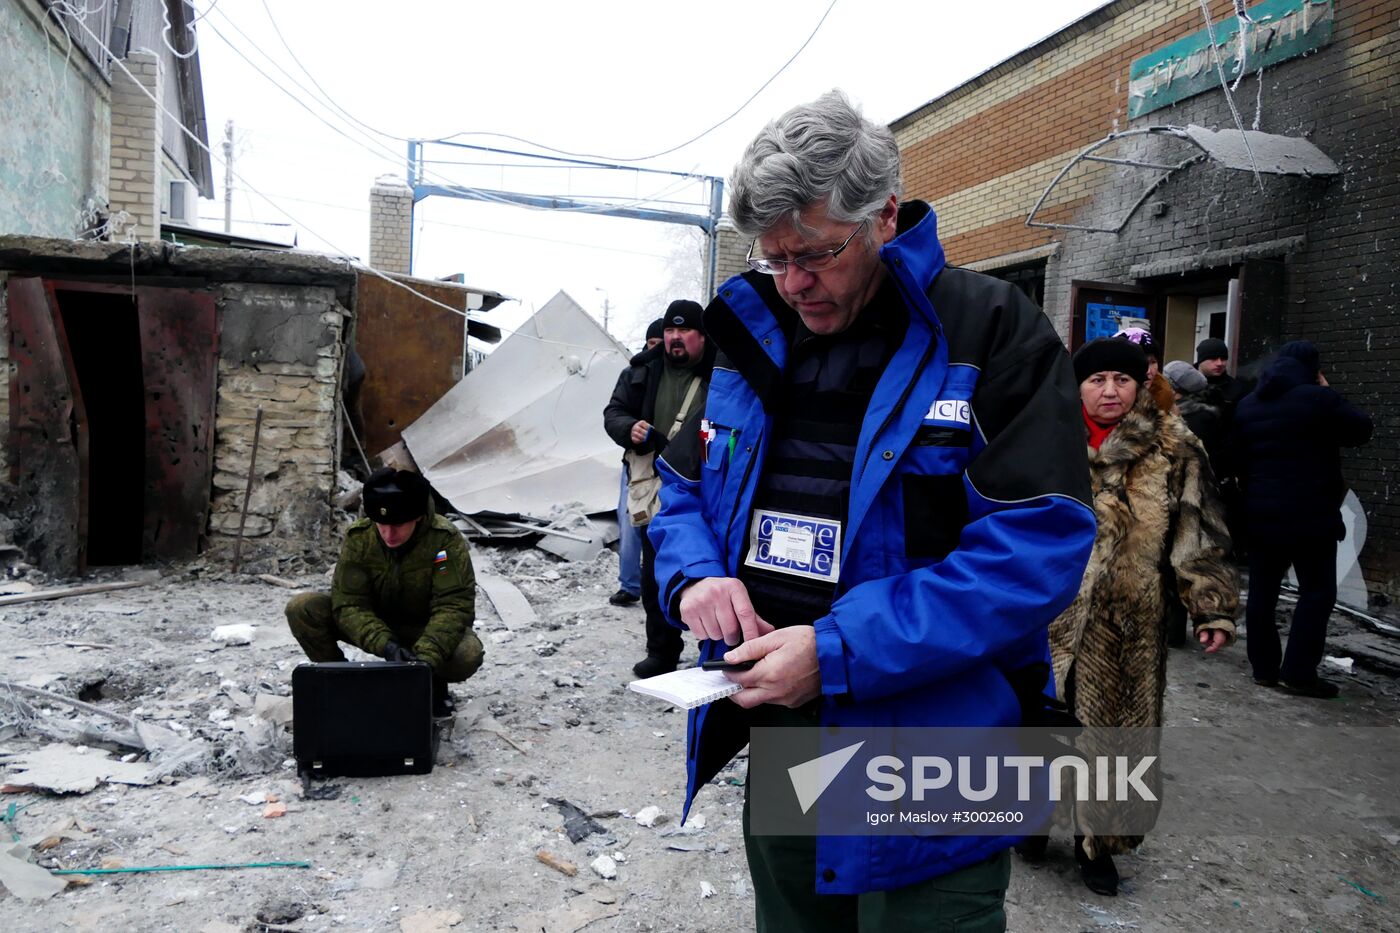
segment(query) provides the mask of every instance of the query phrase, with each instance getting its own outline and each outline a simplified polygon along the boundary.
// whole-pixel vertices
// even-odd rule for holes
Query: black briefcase
[[[299,771],[315,776],[384,776],[430,773],[434,762],[435,731],[431,717],[432,701],[431,669],[427,665],[384,662],[301,663],[292,674],[294,755]]]

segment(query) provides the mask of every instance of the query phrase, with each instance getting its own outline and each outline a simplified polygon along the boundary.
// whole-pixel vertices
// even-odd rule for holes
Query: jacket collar
[[[727,280],[704,312],[703,321],[710,340],[740,372],[766,406],[771,399],[787,361],[787,352],[799,318],[780,296],[771,276],[751,271]],[[921,315],[933,331],[942,329],[925,295],[946,263],[937,232],[937,218],[932,206],[920,200],[900,204],[895,238],[881,248],[880,257],[913,315]]]

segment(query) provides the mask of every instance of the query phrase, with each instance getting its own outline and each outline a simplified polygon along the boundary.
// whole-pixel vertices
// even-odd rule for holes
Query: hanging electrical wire
[[[529,210],[554,211],[583,214],[604,214],[620,208],[644,207],[685,186],[694,183],[694,179],[684,178],[670,183],[653,193],[633,199],[598,206],[550,207],[523,204],[481,188],[462,184],[430,170],[423,169],[423,177],[443,185],[464,190],[481,200]],[[212,19],[207,23],[224,44],[278,90],[287,95],[305,111],[349,142],[377,157],[398,161],[402,156],[362,131],[356,130],[366,141],[361,141],[330,121],[309,104],[264,70],[214,24]],[[236,24],[223,9],[218,9],[219,17],[243,38],[293,85],[309,98],[323,104],[321,100],[263,49]]]
[[[510,140],[547,152],[565,156],[600,159],[611,162],[624,163],[644,162],[674,153],[699,141],[726,124],[743,111],[782,74],[789,68],[815,38],[839,0],[831,0],[812,30],[792,55],[731,113],[701,132],[680,143],[647,155],[623,157],[592,153],[577,152],[551,146],[514,135],[489,131],[461,131],[431,140],[439,142],[463,137],[478,136]],[[389,133],[360,120],[332,100],[297,57],[278,26],[266,0],[261,0],[279,40],[297,65],[323,94],[333,107],[353,122],[380,136],[403,142],[410,142],[419,140]]]
[[[393,277],[369,266],[342,250],[329,238],[325,237],[278,204],[235,171],[233,175],[246,190],[261,197],[294,223],[329,246],[334,252],[334,258],[359,271],[380,279],[392,286],[412,294],[430,305],[438,307],[464,318],[469,318],[469,312],[437,300]],[[143,95],[149,99],[191,142],[205,152],[211,159],[222,161],[206,143],[134,76],[122,61],[85,22],[78,19],[77,23]],[[514,334],[544,344],[579,350],[589,350],[596,355],[597,348],[541,337],[516,330]],[[134,265],[136,252],[134,247],[131,251],[133,282],[135,273]]]

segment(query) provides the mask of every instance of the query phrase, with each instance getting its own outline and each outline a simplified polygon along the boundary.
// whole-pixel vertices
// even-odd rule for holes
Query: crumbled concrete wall
[[[0,131],[0,232],[72,238],[88,227],[106,201],[110,121],[108,86],[96,69],[78,50],[69,48],[60,30],[43,26],[44,12],[35,0],[0,0]]]
[[[224,285],[220,301],[221,341],[216,409],[213,493],[210,524],[211,549],[230,548],[238,533],[258,408],[264,410],[254,482],[245,530],[244,555],[303,554],[318,556],[332,544],[331,499],[339,453],[339,378],[349,312],[338,302],[334,288],[263,285]]]

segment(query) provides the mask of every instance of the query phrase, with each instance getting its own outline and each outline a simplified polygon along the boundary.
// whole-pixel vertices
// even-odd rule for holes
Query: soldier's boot
[[[285,612],[291,632],[310,661],[317,662],[344,662],[346,658],[339,644],[337,628],[334,621],[331,596],[326,591],[295,595],[286,605]]]
[[[436,719],[446,719],[455,716],[455,703],[450,693],[447,681],[437,676],[432,677],[432,717]]]

